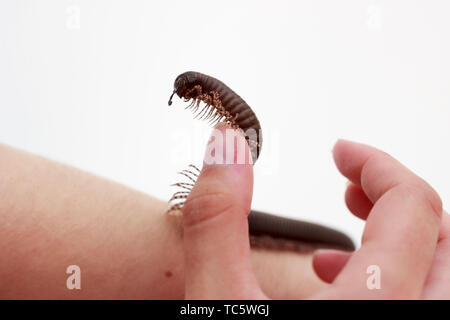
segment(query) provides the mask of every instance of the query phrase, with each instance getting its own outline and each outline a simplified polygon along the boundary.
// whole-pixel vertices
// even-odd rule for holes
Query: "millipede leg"
[[[193,118],[196,119],[199,117],[200,117],[199,119],[201,119],[201,117],[200,116],[207,108],[209,106],[204,106],[202,110]]]
[[[165,212],[168,214],[174,214],[179,210],[183,208],[183,203],[178,203],[173,205]]]
[[[173,195],[169,201],[170,202],[174,200],[183,199],[185,199],[189,196],[187,195]]]
[[[187,191],[180,191],[176,192],[172,195],[174,196],[179,195],[183,195],[187,194],[188,196],[189,192]]]
[[[192,101],[185,109],[189,109],[193,107],[195,104],[196,100],[194,98]]]
[[[202,87],[200,85],[196,85],[190,89],[186,91],[185,96],[188,97],[192,97],[191,94],[192,92],[196,91],[195,97],[196,96],[200,96],[202,93]]]
[[[181,172],[177,172],[180,174],[186,177],[190,180],[195,184],[196,180],[189,175],[189,174],[183,171]]]
[[[198,171],[199,174],[201,171],[201,170],[196,167],[196,166],[191,164],[188,166]]]
[[[181,171],[187,174],[191,174],[190,175],[194,176],[195,179],[198,178],[198,174],[189,170],[183,170]]]
[[[176,186],[190,191],[192,189],[193,185],[194,184],[182,183],[176,183],[171,185],[172,186]]]
[[[183,170],[177,173],[182,175],[190,180],[192,182],[179,182],[171,185],[181,188],[185,190],[175,192],[170,199],[169,202],[170,203],[178,200],[179,202],[172,205],[167,211],[168,214],[173,214],[173,213],[182,209],[185,201],[188,197],[192,188],[193,188],[200,173],[200,170],[195,166],[191,164],[188,169]]]

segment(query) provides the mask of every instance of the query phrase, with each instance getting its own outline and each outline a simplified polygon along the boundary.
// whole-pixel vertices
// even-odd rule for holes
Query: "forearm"
[[[0,145],[0,298],[104,298],[109,299],[124,298],[183,298],[184,287],[182,234],[178,219],[164,214],[167,204],[149,196],[78,170]],[[313,274],[309,255],[275,252],[253,251],[254,267],[263,289],[275,297],[299,298],[324,286]],[[81,269],[81,290],[68,290],[66,286],[66,268],[70,265],[78,265]]]

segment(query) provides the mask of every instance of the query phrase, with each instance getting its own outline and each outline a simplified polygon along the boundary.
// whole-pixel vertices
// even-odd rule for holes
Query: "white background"
[[[450,150],[450,35],[450,1],[333,1],[150,1],[72,0],[34,1],[0,0],[0,142],[63,162],[119,182],[166,200],[173,191],[168,185],[179,180],[175,173],[190,163],[200,164],[210,129],[206,123],[195,121],[178,98],[170,108],[167,103],[176,75],[189,70],[199,71],[221,79],[245,99],[259,116],[265,139],[261,156],[255,167],[254,208],[283,215],[321,223],[346,231],[358,242],[364,224],[347,212],[343,199],[346,179],[339,175],[332,160],[331,151],[335,141],[340,137],[367,143],[389,152],[428,181],[440,192],[445,204],[450,199]]]

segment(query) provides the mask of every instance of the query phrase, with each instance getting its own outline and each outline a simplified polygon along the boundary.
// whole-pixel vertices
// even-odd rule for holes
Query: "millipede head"
[[[188,71],[177,76],[174,83],[174,89],[168,103],[171,106],[173,96],[176,94],[186,102],[191,102],[185,109],[190,109],[196,115],[194,118],[206,120],[211,124],[215,124],[222,121],[228,124],[234,129],[241,129],[245,134],[251,150],[253,165],[258,158],[261,151],[262,142],[261,127],[259,122],[254,112],[246,102],[232,90],[220,81],[214,78],[198,72]],[[206,105],[200,107],[201,101]]]
[[[192,72],[186,72],[182,74],[181,74],[175,79],[174,86],[174,91],[172,95],[176,93],[180,98],[185,97],[186,92],[195,85],[195,81],[196,79],[197,78],[193,77]],[[169,101],[170,102],[170,106],[172,97]]]

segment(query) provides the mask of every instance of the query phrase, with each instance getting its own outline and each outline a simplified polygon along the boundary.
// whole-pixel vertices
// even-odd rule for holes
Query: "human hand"
[[[364,298],[382,299],[395,298],[444,298],[450,296],[450,275],[447,271],[450,266],[450,224],[448,215],[444,214],[441,224],[442,204],[438,195],[429,185],[387,154],[368,146],[340,140],[334,148],[334,157],[338,168],[351,182],[346,193],[346,203],[352,213],[366,221],[361,248],[353,253],[334,251],[319,251],[314,258],[314,267],[318,276],[332,284],[326,289],[311,298],[321,299]],[[185,268],[185,298],[190,299],[263,299],[267,297],[260,288],[251,266],[247,216],[250,210],[253,182],[252,164],[235,164],[231,165],[205,165],[183,209],[184,221]],[[365,272],[370,265],[377,265],[381,271],[381,290],[369,290],[366,283],[369,275]],[[223,148],[228,152],[235,148]]]
[[[441,198],[428,184],[389,155],[372,147],[347,141],[338,141],[333,150],[335,163],[342,174],[350,180],[345,196],[346,205],[354,215],[366,221],[360,249],[353,253],[334,251],[323,251],[316,254],[313,262],[314,268],[318,276],[333,285],[313,298],[393,299],[450,298],[450,275],[448,271],[450,266],[450,220],[448,214],[443,212]],[[381,285],[379,290],[369,290],[366,283],[368,276],[366,270],[371,265],[379,266]]]

